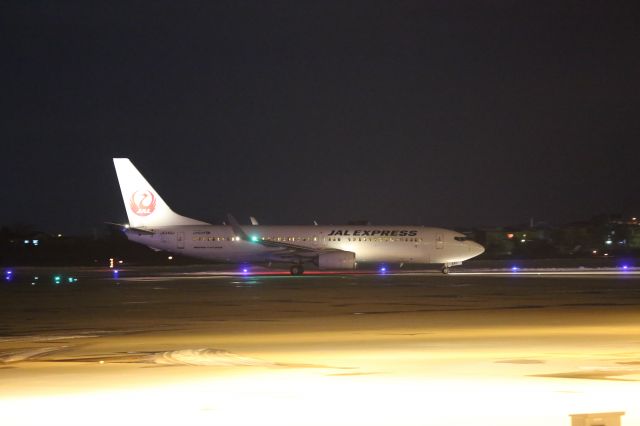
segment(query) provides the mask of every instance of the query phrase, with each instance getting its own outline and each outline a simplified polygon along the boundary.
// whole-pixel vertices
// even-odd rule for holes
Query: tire
[[[304,271],[304,269],[302,265],[292,265],[290,269],[291,275],[297,276],[299,275],[303,275]]]
[[[449,268],[447,266],[443,266],[442,270],[441,270],[444,275],[449,274]]]

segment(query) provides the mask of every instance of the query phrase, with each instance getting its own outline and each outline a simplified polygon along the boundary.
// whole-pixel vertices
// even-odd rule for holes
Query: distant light
[[[70,283],[73,283],[74,282],[74,278],[72,277],[68,277],[67,281]]]
[[[612,240],[607,240],[606,239],[605,244],[610,245],[612,244]]]
[[[242,272],[246,274],[247,272],[248,274],[248,268],[244,268],[243,267]]]
[[[130,227],[130,225],[126,224],[124,226],[125,229],[129,229]]]
[[[604,253],[604,256],[608,256],[609,254],[608,253]]]
[[[54,283],[56,284],[60,284],[61,282],[62,277],[59,275],[55,275],[53,279],[54,279]]]
[[[599,252],[597,250],[593,250],[592,252],[593,254],[597,254]]]
[[[8,270],[7,269],[6,274],[10,275],[14,272],[12,270]]]
[[[627,270],[628,269],[628,265],[624,265],[623,264],[622,269]]]
[[[521,243],[525,243],[527,241],[525,239],[521,239]]]
[[[259,240],[259,237],[254,235],[252,236],[251,237],[251,241],[256,242]]]
[[[173,256],[168,256],[167,259],[169,260],[173,260]]]
[[[39,245],[39,240],[32,240],[33,245],[35,246]]]
[[[514,238],[514,234],[512,233],[508,233],[507,236],[508,239],[510,239]]]
[[[60,238],[62,237],[62,234],[57,234],[57,237]]]
[[[109,258],[109,268],[111,268],[111,270],[114,266],[114,260],[113,258]]]
[[[516,266],[514,266],[510,269],[514,272],[515,272],[519,270],[520,269]]]
[[[24,244],[29,244],[29,240],[24,240]]]
[[[632,219],[633,221],[637,221],[637,217],[633,217]]]
[[[381,273],[385,273],[387,272],[387,268],[386,266],[382,266],[379,268],[379,272]]]

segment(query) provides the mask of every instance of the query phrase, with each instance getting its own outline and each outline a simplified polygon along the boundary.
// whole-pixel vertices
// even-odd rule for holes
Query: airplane
[[[307,265],[315,264],[320,270],[354,270],[359,263],[396,264],[413,263],[442,265],[442,272],[447,274],[451,266],[457,265],[484,252],[484,248],[461,233],[441,228],[414,226],[326,225],[273,226],[259,225],[256,219],[251,218],[252,225],[242,227],[230,213],[224,225],[216,225],[183,216],[174,212],[159,194],[148,182],[128,158],[113,158],[114,163],[129,223],[121,226],[128,239],[156,250],[213,261],[241,264],[263,264],[280,263],[289,264],[291,275],[302,275]]]

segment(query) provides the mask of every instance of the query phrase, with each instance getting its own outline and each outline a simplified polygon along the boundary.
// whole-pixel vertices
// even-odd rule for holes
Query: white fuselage
[[[231,226],[197,225],[185,225],[148,228],[153,234],[128,229],[126,234],[129,239],[153,248],[187,256],[217,261],[238,263],[309,261],[295,254],[290,254],[281,248],[269,247],[258,242],[264,240],[312,248],[319,251],[326,249],[336,249],[355,253],[356,262],[443,264],[452,264],[466,260],[481,254],[485,250],[482,246],[468,239],[462,234],[447,229],[415,226],[361,226],[347,225],[325,226],[244,226],[243,230],[251,240],[247,241],[237,236]]]

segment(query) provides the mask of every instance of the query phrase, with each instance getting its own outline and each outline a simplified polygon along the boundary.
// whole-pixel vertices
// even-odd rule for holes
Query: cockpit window
[[[460,241],[466,241],[471,240],[471,238],[467,236],[458,236],[454,237],[455,240]]]

